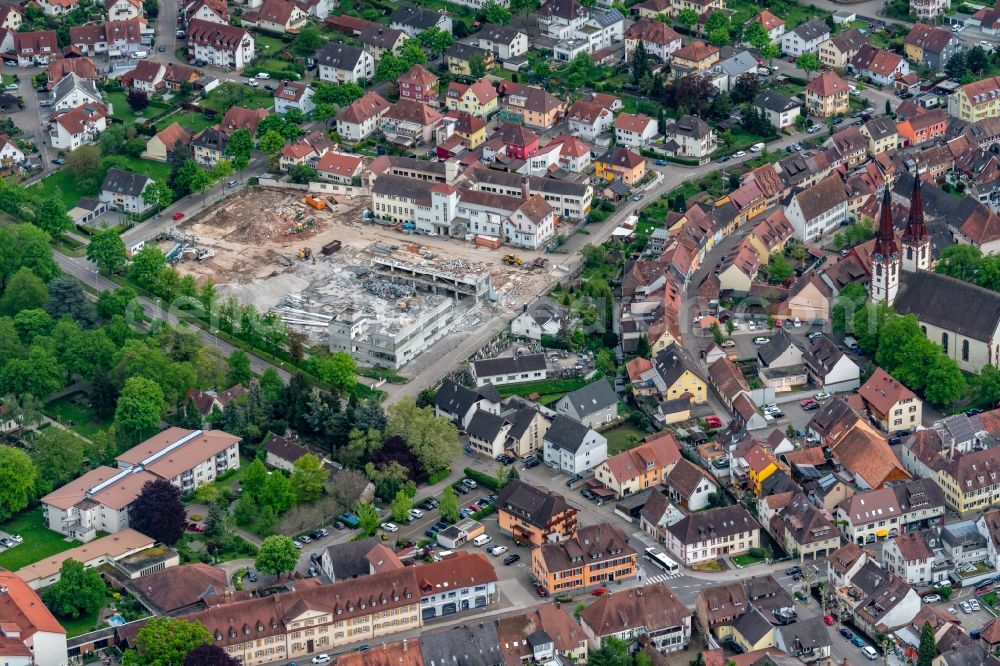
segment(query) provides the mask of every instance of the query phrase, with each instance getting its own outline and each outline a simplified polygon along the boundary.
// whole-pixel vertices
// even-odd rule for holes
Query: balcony
[[[75,521],[64,524],[65,533],[71,537],[82,542],[87,542],[96,538],[96,529],[94,526],[84,525],[78,521]]]

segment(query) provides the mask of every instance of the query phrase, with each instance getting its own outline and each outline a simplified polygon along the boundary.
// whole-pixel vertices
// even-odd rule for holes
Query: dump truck
[[[342,242],[339,240],[335,240],[328,243],[321,248],[321,253],[324,255],[330,255],[340,250],[342,246]]]
[[[319,210],[326,208],[326,201],[322,199],[317,199],[307,194],[304,199],[305,203]]]
[[[507,265],[514,266],[520,266],[524,263],[523,259],[516,255],[512,254],[507,254],[502,257],[502,262]]]

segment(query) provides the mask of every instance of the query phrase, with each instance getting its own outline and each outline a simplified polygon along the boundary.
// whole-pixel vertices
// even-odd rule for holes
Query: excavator
[[[521,257],[513,254],[507,254],[502,257],[502,261],[505,265],[512,266],[519,266],[523,265],[524,261]]]

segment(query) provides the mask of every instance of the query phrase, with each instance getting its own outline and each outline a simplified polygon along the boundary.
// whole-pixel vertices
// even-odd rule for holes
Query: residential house
[[[866,406],[872,419],[885,431],[892,432],[915,429],[922,421],[922,401],[910,390],[879,367],[872,375],[859,390],[859,394]]]
[[[85,144],[94,142],[107,127],[107,117],[109,113],[106,106],[100,103],[92,104],[86,103],[66,111],[56,112],[52,117],[48,127],[48,134],[52,147],[58,150],[73,150]]]
[[[543,461],[555,469],[572,475],[585,473],[607,460],[607,442],[606,438],[590,428],[565,415],[557,415],[545,435],[543,442]]]
[[[128,528],[128,508],[138,496],[146,482],[158,479],[166,479],[186,493],[212,481],[230,468],[239,468],[238,443],[239,438],[220,431],[187,430],[174,427],[163,431],[118,456],[116,468],[101,465],[40,499],[46,524],[50,529],[83,542],[93,540],[101,530],[113,533]]]
[[[804,663],[820,663],[829,662],[832,654],[832,642],[830,633],[822,618],[817,616],[776,628],[774,638],[775,647],[781,650],[790,657],[799,660]]]
[[[817,53],[820,45],[830,39],[830,30],[824,21],[819,19],[813,19],[803,23],[792,29],[782,34],[780,45],[783,54],[797,57],[805,53]]]
[[[648,55],[663,63],[669,62],[672,55],[682,47],[681,35],[664,22],[651,18],[641,17],[631,25],[624,35],[625,41],[625,56],[626,62],[630,62],[634,57],[635,51],[640,43]]]
[[[653,360],[654,370],[659,378],[657,385],[663,387],[660,393],[664,399],[674,399],[684,397],[690,397],[690,401],[695,404],[702,404],[707,402],[707,385],[696,362],[689,352],[675,341],[656,354]]]
[[[444,117],[442,127],[449,126],[453,138],[457,137],[461,145],[470,150],[474,150],[486,142],[486,122],[480,118],[464,111],[449,111]],[[441,154],[443,146],[439,141],[438,148],[438,157],[446,157]]]
[[[866,42],[865,36],[860,30],[855,28],[837,34],[823,42],[819,45],[817,53],[822,64],[833,69],[844,70],[849,62],[859,51]]]
[[[470,363],[472,378],[478,388],[487,384],[500,385],[504,384],[542,381],[546,379],[547,373],[545,354],[531,354],[514,357],[499,357],[474,361]]]
[[[797,120],[802,115],[803,103],[796,99],[790,98],[771,90],[765,90],[760,93],[754,101],[754,107],[761,113],[766,116],[773,126],[780,131],[790,128],[794,128]]]
[[[486,410],[476,410],[465,429],[468,436],[469,445],[474,453],[479,453],[493,459],[504,453],[507,437],[511,424],[503,418]]]
[[[628,536],[617,527],[605,523],[579,527],[574,535],[562,541],[543,544],[534,548],[531,554],[531,573],[550,593],[559,594],[567,591],[587,588],[633,578],[637,573],[637,552],[630,546]]]
[[[463,42],[457,42],[449,48],[445,55],[447,59],[449,72],[457,76],[468,77],[473,77],[473,63],[481,61],[485,73],[492,71],[495,66],[495,59],[492,51],[480,48],[476,45]]]
[[[566,313],[565,308],[560,307],[544,296],[540,296],[529,304],[525,304],[524,309],[511,322],[511,334],[538,341],[545,335],[554,337],[559,331]]]
[[[614,115],[609,109],[600,104],[583,100],[577,100],[567,109],[566,116],[569,131],[571,134],[592,142],[611,128],[614,121]]]
[[[385,54],[399,55],[409,38],[405,32],[375,23],[366,23],[359,37],[366,52],[372,55],[376,62],[380,61]]]
[[[739,648],[741,652],[754,653],[773,647],[774,643],[775,628],[764,614],[752,604],[747,612],[739,616],[733,624],[731,629],[732,633],[731,639]]]
[[[389,140],[405,145],[425,145],[432,142],[435,130],[442,120],[441,114],[427,104],[401,98],[383,114],[380,128],[382,132]]]
[[[485,119],[496,111],[498,107],[498,94],[488,78],[484,77],[470,84],[464,84],[456,82],[450,82],[445,99],[447,107],[450,111],[460,111],[468,113],[478,118]]]
[[[623,451],[608,458],[595,468],[594,478],[620,498],[659,485],[681,459],[679,444],[670,430],[646,437],[643,442],[634,448]]]
[[[204,608],[204,599],[218,595],[225,595],[229,582],[225,571],[210,565],[198,562],[171,567],[161,571],[142,576],[127,583],[128,589],[144,601],[156,612],[163,615],[179,615]]]
[[[141,18],[143,14],[143,8],[140,0],[105,0],[105,6],[108,21],[117,21]]]
[[[744,296],[748,294],[762,264],[760,257],[752,243],[742,242],[736,246],[721,259],[718,276],[720,292],[730,292]]]
[[[194,136],[191,143],[195,161],[199,164],[207,167],[211,167],[225,157],[225,149],[229,139],[228,134],[216,128],[209,127]]]
[[[187,85],[193,87],[202,77],[199,71],[191,67],[177,63],[167,63],[166,70],[164,76],[164,82],[166,89],[175,92],[180,92],[183,86]]]
[[[103,103],[103,97],[93,80],[82,78],[71,72],[62,78],[51,90],[49,98],[53,112],[63,111],[77,108],[83,105],[97,105]]]
[[[601,379],[565,395],[555,404],[556,414],[566,414],[587,427],[595,428],[606,425],[618,419],[618,397],[607,381]]]
[[[164,87],[163,80],[166,70],[165,66],[150,60],[140,60],[135,68],[121,76],[119,80],[122,84],[132,89],[139,90],[151,95]]]
[[[397,78],[400,98],[408,98],[420,102],[436,100],[437,96],[437,85],[438,77],[419,64],[414,64],[409,70]]]
[[[997,483],[997,478],[1000,473],[1000,448],[994,447],[954,456],[939,469],[937,475],[938,484],[944,492],[946,502],[950,508],[960,514],[966,515],[972,512],[986,509],[1000,502],[1000,487]]]
[[[17,67],[30,67],[34,65],[47,65],[59,56],[59,46],[57,42],[55,30],[42,30],[30,32],[14,32],[14,53],[17,57]]]
[[[141,215],[152,208],[152,204],[145,201],[143,197],[144,191],[154,180],[144,175],[113,168],[109,169],[101,187],[100,200],[115,209],[134,214]]]
[[[538,10],[537,17],[539,28],[542,34],[557,40],[563,40],[568,39],[586,23],[589,13],[587,9],[576,0],[549,0]]]
[[[704,635],[711,635],[718,640],[724,640],[731,637],[733,625],[739,617],[748,612],[751,606],[749,598],[743,584],[737,581],[702,588],[698,593],[695,600],[695,613],[699,623],[699,627]]]
[[[518,206],[516,210],[504,221],[504,231],[503,235],[507,243],[513,247],[517,247],[535,250],[540,249],[548,240],[554,236],[555,222],[555,210],[540,194],[532,194]]]
[[[890,116],[880,116],[865,123],[859,128],[860,132],[869,139],[868,152],[873,156],[898,147],[898,135],[896,123]]]
[[[504,661],[511,664],[526,663],[530,661],[540,662],[557,655],[562,660],[579,663],[586,660],[588,651],[588,640],[581,627],[568,612],[557,604],[545,604],[503,615],[496,620],[496,629]]]
[[[625,147],[613,146],[595,161],[595,177],[609,181],[619,180],[627,186],[632,186],[638,183],[646,173],[646,159]]]
[[[933,70],[941,70],[953,56],[964,49],[959,35],[947,29],[928,25],[918,21],[910,31],[904,41],[904,48],[907,59],[914,63]]]
[[[70,39],[71,45],[80,51],[83,55],[88,56],[105,53],[121,56],[131,56],[149,45],[143,45],[142,30],[146,23],[142,18],[123,21],[116,21],[99,24],[89,24],[70,28]]]
[[[518,397],[514,396],[506,400],[500,413],[512,424],[508,434],[507,450],[513,455],[520,457],[539,454],[544,449],[544,436],[551,424],[551,419],[538,405]]]
[[[502,91],[504,95],[502,106],[502,119],[522,124],[529,127],[545,130],[550,129],[559,121],[565,112],[566,108],[565,104],[542,87],[513,84],[503,84]]]
[[[700,40],[696,40],[689,44],[673,51],[671,62],[671,68],[675,75],[680,76],[687,74],[703,72],[718,63],[720,59],[720,51],[718,47],[706,43]]]
[[[742,373],[733,361],[728,358],[719,358],[708,366],[708,380],[727,408],[732,409],[734,401],[743,393],[749,394],[749,387]]]
[[[314,91],[312,87],[305,84],[286,80],[279,83],[274,92],[274,109],[276,114],[283,115],[293,108],[304,114],[310,114],[315,107],[313,100]]]
[[[849,108],[849,90],[848,85],[842,78],[832,71],[825,71],[808,83],[805,89],[806,108],[809,114],[824,117],[828,117],[846,113]]]
[[[882,550],[882,559],[887,569],[911,585],[928,586],[947,579],[950,569],[950,563],[944,555],[940,538],[935,530],[922,530],[901,535],[886,542]]]
[[[23,151],[10,139],[8,135],[0,134],[0,166],[5,170],[10,170],[14,167],[23,164],[26,158]]]
[[[333,151],[329,151],[321,156],[316,166],[317,174],[321,179],[345,185],[356,185],[360,182],[360,178],[363,168],[363,160],[361,156]]]
[[[528,49],[528,38],[526,34],[508,26],[503,26],[487,23],[470,38],[481,48],[490,52],[500,61],[506,61],[526,54]]]
[[[436,392],[434,401],[435,413],[439,416],[447,417],[462,429],[466,428],[473,417],[478,411],[489,411],[496,414],[500,414],[500,400],[495,388],[491,385],[486,385],[475,391],[466,388],[447,378]]]
[[[1000,116],[1000,77],[987,77],[960,87],[948,100],[948,113],[967,122],[973,123],[983,119]]]
[[[338,83],[356,83],[373,78],[375,73],[375,58],[365,50],[361,48],[336,42],[330,42],[321,47],[315,54],[315,58],[318,64],[318,78],[323,81]]]
[[[390,26],[394,29],[401,30],[411,37],[415,37],[432,28],[437,29],[448,34],[452,34],[452,20],[446,11],[435,11],[421,7],[409,6],[400,6],[392,15],[390,19]]]
[[[664,147],[668,152],[672,152],[675,156],[685,158],[706,159],[718,148],[718,140],[715,130],[699,117],[685,115],[670,123],[663,133],[667,141]]]
[[[254,27],[272,33],[283,34],[296,31],[302,28],[308,20],[310,14],[298,4],[290,0],[264,0],[262,4],[257,10],[245,12],[240,20],[244,27]]]
[[[41,8],[44,14],[48,16],[57,16],[65,14],[74,10],[79,6],[79,0],[39,0],[38,4]]]
[[[536,546],[546,543],[557,542],[571,538],[577,531],[577,511],[568,504],[562,496],[555,492],[526,483],[518,479],[511,479],[501,491],[497,499],[498,527],[501,533],[509,536],[520,543]]]
[[[743,50],[736,53],[728,58],[721,60],[718,66],[726,78],[718,77],[716,85],[722,90],[728,92],[742,76],[747,75],[756,77],[759,64],[754,56],[748,51]]]
[[[235,106],[228,109],[217,127],[221,131],[229,135],[240,129],[245,129],[255,136],[257,127],[261,119],[269,115],[268,111],[264,109],[253,109]]]
[[[47,81],[46,86],[50,89],[54,86],[65,76],[72,72],[84,79],[97,79],[99,76],[98,70],[91,59],[86,57],[81,57],[77,58],[63,58],[50,62],[47,69]]]
[[[850,60],[848,64],[848,69],[860,76],[867,78],[881,86],[893,86],[897,79],[909,73],[909,62],[902,56],[889,50],[877,48],[866,43]]]
[[[0,623],[3,627],[0,631],[0,654],[10,666],[27,666],[31,664],[65,666],[70,662],[67,651],[66,631],[43,603],[38,594],[29,584],[14,572],[4,571],[0,573],[0,585],[5,591],[0,597]]]
[[[183,11],[187,22],[197,19],[224,24],[230,23],[230,15],[227,3],[220,0],[195,0],[184,5]],[[132,0],[117,0],[117,2],[130,1]],[[113,0],[106,0],[110,2]]]
[[[800,492],[795,494],[770,520],[770,531],[787,552],[798,555],[801,562],[808,556],[815,560],[819,556],[826,557],[840,547],[841,541],[840,532],[833,522],[832,518],[824,509],[818,508],[807,498],[805,494]]]
[[[16,32],[21,26],[23,19],[23,12],[20,6],[14,5],[4,5],[0,10],[0,28],[13,32]]]
[[[828,393],[849,391],[860,387],[860,368],[851,358],[833,339],[824,334],[807,341],[807,346],[802,355],[802,361],[808,370],[810,379]]]
[[[847,472],[853,475],[856,485],[863,488],[879,488],[888,483],[906,480],[909,476],[884,437],[865,421],[859,419],[854,424],[833,437],[829,445],[834,462],[843,466]]]
[[[915,146],[919,145],[943,135],[947,128],[949,119],[943,109],[938,108],[930,110],[912,117],[906,118],[897,123],[896,128],[900,147]]]
[[[255,42],[253,36],[243,28],[195,19],[189,23],[187,31],[187,43],[195,60],[203,60],[214,66],[239,70],[244,69],[255,56]]]
[[[691,512],[699,511],[710,506],[710,496],[718,492],[719,486],[710,474],[700,467],[681,457],[663,480],[667,495],[673,503]]]
[[[771,41],[780,44],[781,38],[785,31],[785,21],[767,10],[763,10],[751,20],[751,23],[755,22],[760,23],[767,33]]]
[[[633,114],[622,112],[615,118],[613,126],[615,133],[615,144],[630,147],[641,147],[647,145],[657,136],[658,124],[656,120],[642,114]]]
[[[362,140],[371,134],[380,126],[381,120],[390,107],[389,103],[376,92],[370,91],[362,97],[341,110],[336,117],[337,131],[344,140],[357,142]]]
[[[667,528],[666,541],[665,545],[670,553],[685,567],[695,563],[717,559],[726,555],[736,555],[745,553],[751,548],[760,547],[760,527],[749,512],[742,505],[733,505],[727,507],[713,508],[687,515],[679,522]]]
[[[687,648],[691,637],[691,612],[664,583],[654,583],[613,594],[604,595],[585,609],[580,615],[580,623],[590,640],[594,641],[595,647],[601,647],[606,638],[615,638],[630,646],[644,640],[649,640],[653,648],[663,654]]]
[[[831,174],[816,184],[792,196],[785,210],[786,217],[795,229],[796,238],[802,241],[812,242],[836,229],[847,219],[848,209],[848,198],[843,182],[838,174]]]

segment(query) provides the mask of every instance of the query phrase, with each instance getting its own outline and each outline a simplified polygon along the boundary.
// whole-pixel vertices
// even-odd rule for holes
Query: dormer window
[[[258,632],[263,632],[265,628],[263,624],[258,624],[257,627]]]
[[[229,632],[229,636],[234,639],[237,635],[237,633],[235,629],[231,629]]]

